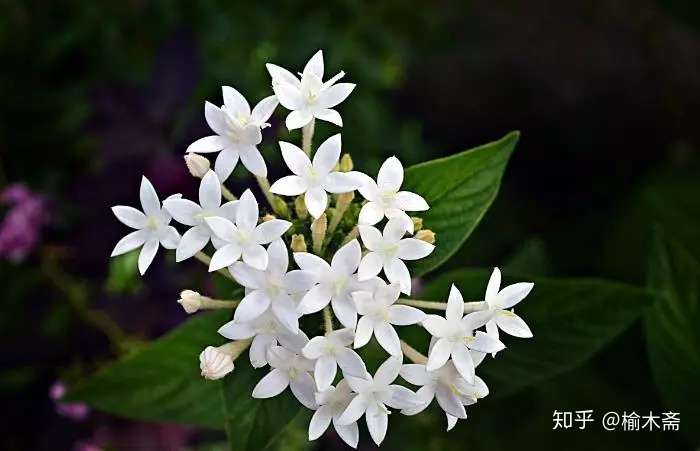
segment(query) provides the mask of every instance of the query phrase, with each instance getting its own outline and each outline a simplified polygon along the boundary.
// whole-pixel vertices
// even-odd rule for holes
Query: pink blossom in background
[[[61,381],[57,381],[50,387],[49,394],[50,398],[56,403],[56,411],[61,415],[76,421],[84,421],[89,415],[90,409],[86,404],[80,403],[72,403],[60,402],[67,390],[66,385]]]
[[[24,184],[13,184],[4,189],[0,195],[0,204],[11,207],[0,224],[0,257],[17,262],[21,261],[36,248],[39,243],[41,235],[41,229],[49,222],[48,205],[46,199],[42,196],[31,192]]]

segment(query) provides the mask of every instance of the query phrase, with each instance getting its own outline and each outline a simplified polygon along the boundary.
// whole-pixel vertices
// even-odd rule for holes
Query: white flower
[[[180,198],[169,198],[164,201],[164,208],[171,214],[174,219],[183,224],[191,227],[182,237],[176,251],[176,261],[180,262],[191,257],[205,247],[211,238],[216,247],[224,244],[214,237],[212,231],[205,221],[206,217],[224,217],[232,220],[235,216],[237,201],[228,202],[221,206],[221,185],[217,176],[213,171],[209,171],[201,180],[199,188],[199,205],[189,200]]]
[[[308,338],[302,330],[295,334],[291,334],[288,329],[280,323],[270,310],[250,321],[244,322],[233,320],[223,325],[218,331],[222,336],[232,340],[243,340],[253,337],[249,351],[249,356],[251,364],[254,368],[259,368],[268,364],[267,355],[268,349],[279,344],[290,349],[301,349],[308,342]]]
[[[202,296],[198,292],[191,290],[183,290],[180,294],[180,298],[177,302],[182,306],[186,313],[191,314],[195,313],[201,308],[202,302]]]
[[[293,351],[280,346],[272,346],[268,351],[268,359],[272,370],[258,382],[252,393],[253,398],[268,398],[273,397],[281,393],[289,386],[295,397],[306,407],[312,410],[316,408],[315,395],[315,384],[310,372],[313,367],[313,362]]]
[[[357,321],[357,310],[350,294],[355,291],[373,291],[379,279],[374,278],[364,282],[359,282],[355,273],[361,260],[361,248],[357,240],[353,240],[343,246],[334,254],[330,266],[324,259],[309,253],[295,253],[294,258],[299,268],[313,275],[318,284],[305,294],[299,306],[300,313],[307,314],[319,311],[330,303],[336,316],[345,327],[354,328]]]
[[[488,394],[488,388],[481,378],[476,376],[473,384],[467,382],[457,371],[452,362],[448,363],[434,371],[427,371],[425,364],[406,364],[402,366],[400,374],[405,380],[414,385],[422,386],[416,393],[422,404],[416,408],[403,409],[402,414],[413,415],[422,411],[436,398],[441,408],[450,416],[463,419],[467,416],[463,405],[471,405]]]
[[[215,380],[223,378],[227,374],[234,370],[234,365],[232,357],[218,348],[209,345],[200,355],[200,363],[201,375],[205,378],[211,380]]]
[[[235,217],[235,224],[226,218],[218,217],[209,217],[204,220],[217,237],[226,243],[213,254],[209,267],[209,271],[214,271],[231,265],[240,258],[247,264],[256,269],[263,270],[267,267],[268,261],[267,253],[262,245],[267,244],[281,237],[283,233],[287,231],[292,224],[286,220],[272,219],[258,225],[259,207],[257,201],[250,190],[245,190],[238,202]]]
[[[209,126],[217,134],[198,139],[187,148],[187,153],[201,153],[220,152],[215,163],[215,170],[221,181],[225,181],[230,176],[238,161],[239,157],[244,166],[252,173],[261,177],[268,176],[265,161],[256,146],[262,141],[261,129],[270,126],[266,122],[279,104],[275,96],[266,97],[262,100],[251,110],[247,101],[238,91],[231,87],[223,86],[224,105],[220,108],[209,102],[205,102],[205,117]]]
[[[167,249],[176,249],[180,240],[180,235],[174,227],[169,225],[172,218],[168,212],[162,208],[157,194],[151,183],[146,177],[142,177],[140,188],[140,200],[143,212],[128,206],[112,206],[112,211],[120,222],[136,230],[123,237],[115,246],[110,257],[117,256],[131,251],[142,246],[138,261],[139,272],[143,275],[153,260],[160,244]],[[174,195],[164,200],[175,199],[180,195]]]
[[[325,390],[331,385],[335,378],[338,365],[344,374],[362,378],[366,373],[366,367],[361,357],[353,350],[346,347],[353,343],[355,333],[349,327],[331,332],[326,336],[313,337],[302,350],[302,354],[307,358],[315,361],[314,370],[314,377],[319,390]]]
[[[238,283],[246,287],[246,295],[236,309],[234,313],[234,322],[246,322],[251,321],[260,316],[269,308],[274,316],[293,334],[299,332],[297,307],[291,295],[306,291],[312,286],[314,281],[312,276],[300,270],[287,272],[288,264],[288,253],[284,243],[281,239],[277,239],[268,246],[269,261],[265,271],[255,269],[242,262],[237,262],[230,268],[230,272]]]
[[[406,226],[404,221],[398,218],[393,218],[388,221],[383,230],[383,235],[376,227],[364,225],[358,226],[364,246],[370,251],[362,258],[358,271],[358,279],[362,281],[378,275],[383,270],[389,282],[398,282],[403,293],[410,295],[411,287],[411,279],[410,274],[403,260],[414,260],[426,257],[434,250],[434,246],[421,240],[410,238],[402,239],[406,231]]]
[[[399,191],[404,177],[403,167],[398,158],[392,156],[383,163],[379,170],[376,183],[371,177],[366,177],[363,186],[357,189],[368,202],[362,208],[359,215],[359,223],[365,225],[373,225],[384,219],[398,218],[403,221],[408,232],[413,233],[414,227],[413,222],[405,211],[424,211],[429,209],[427,202],[419,195],[406,191]]]
[[[354,172],[338,172],[333,170],[339,159],[341,151],[341,134],[336,134],[322,143],[315,154],[312,162],[306,154],[295,145],[285,142],[279,142],[283,158],[285,162],[294,175],[286,176],[278,180],[271,186],[270,191],[276,194],[291,196],[305,194],[304,199],[306,207],[313,217],[317,218],[325,211],[328,200],[327,192],[332,193],[343,193],[350,192],[360,187],[361,183],[360,176]]]
[[[420,323],[425,317],[425,313],[415,308],[403,305],[394,305],[400,294],[400,290],[397,284],[386,285],[382,283],[373,292],[361,291],[352,293],[359,314],[363,315],[358,321],[355,333],[354,347],[359,348],[368,343],[373,333],[379,343],[391,356],[401,356],[400,340],[393,326],[398,325],[404,326]]]
[[[342,127],[342,119],[339,113],[332,109],[348,97],[356,85],[351,83],[335,83],[345,75],[342,71],[334,77],[324,83],[322,79],[324,74],[324,64],[322,51],[320,49],[307,63],[301,75],[301,80],[284,68],[271,64],[266,65],[271,76],[273,89],[280,102],[285,108],[292,110],[286,119],[286,125],[289,130],[303,127],[315,118],[327,121]]]
[[[485,298],[492,315],[486,326],[487,333],[495,339],[499,339],[499,328],[508,334],[512,336],[523,338],[531,338],[533,335],[530,329],[521,317],[515,314],[512,309],[507,310],[522,301],[530,292],[535,285],[532,283],[527,283],[523,282],[510,285],[499,291],[501,282],[501,274],[499,268],[494,268],[486,289]]]
[[[464,302],[461,294],[456,287],[452,285],[448,300],[445,318],[435,315],[428,315],[423,321],[423,325],[437,340],[430,351],[426,367],[428,371],[433,371],[445,365],[451,356],[456,370],[470,383],[474,383],[475,377],[475,365],[469,350],[471,349],[485,353],[497,352],[505,348],[503,343],[478,330],[474,335],[474,329],[483,326],[488,320],[490,313],[486,311],[473,312],[464,316]]]
[[[353,391],[358,394],[350,403],[337,422],[341,425],[348,425],[354,423],[364,414],[369,432],[374,441],[378,446],[383,440],[387,430],[389,413],[387,406],[397,409],[405,409],[415,407],[420,404],[416,394],[407,388],[399,385],[391,385],[399,373],[401,366],[401,359],[396,357],[390,357],[379,367],[373,378],[368,374],[364,379],[351,376],[345,378]]]
[[[334,427],[341,439],[351,447],[356,448],[359,440],[359,430],[356,421],[346,425],[339,424],[340,417],[355,396],[346,380],[344,379],[338,383],[336,387],[331,386],[326,390],[316,394],[316,400],[319,407],[314,413],[310,421],[308,434],[309,440],[316,440],[325,432],[332,421]]]

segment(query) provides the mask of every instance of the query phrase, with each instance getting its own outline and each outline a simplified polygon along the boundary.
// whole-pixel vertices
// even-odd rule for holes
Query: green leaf
[[[507,395],[517,390],[542,381],[581,365],[603,348],[634,321],[651,302],[652,298],[646,290],[610,281],[583,278],[577,279],[527,278],[504,273],[504,285],[520,281],[532,281],[536,284],[530,295],[514,308],[530,327],[534,335],[533,339],[521,339],[502,334],[501,338],[508,347],[494,359],[489,358],[478,368],[495,396]],[[465,300],[482,300],[491,271],[479,270],[458,270],[447,273],[428,284],[422,298],[433,300],[446,300],[450,286],[453,282],[462,292]]]
[[[133,294],[139,291],[142,287],[141,280],[138,273],[137,264],[140,251],[137,250],[112,258],[109,264],[109,272],[106,284],[106,289],[109,294]]]
[[[649,354],[654,380],[668,408],[676,412],[681,412],[682,429],[697,443],[700,439],[700,353],[700,263],[679,243],[666,238],[660,230],[656,230],[648,271],[648,287],[657,294],[656,301],[645,315],[645,320]]]
[[[500,140],[451,156],[430,161],[406,168],[404,189],[417,193],[424,197],[431,208],[426,212],[416,214],[423,218],[424,227],[432,230],[436,233],[437,241],[435,250],[430,256],[412,264],[412,274],[417,277],[434,269],[444,262],[459,249],[481,219],[495,198],[499,188],[502,176],[509,158],[519,138],[519,132],[511,132]]]

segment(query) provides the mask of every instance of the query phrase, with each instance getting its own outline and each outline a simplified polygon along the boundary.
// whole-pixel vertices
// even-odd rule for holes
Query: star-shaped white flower
[[[308,436],[310,441],[319,438],[327,429],[331,422],[341,439],[351,447],[356,448],[359,440],[359,430],[356,421],[346,425],[339,424],[340,417],[355,396],[346,380],[344,379],[338,383],[336,387],[332,386],[325,390],[316,394],[316,401],[319,407],[314,413],[309,424]]]
[[[279,104],[275,95],[263,99],[251,110],[247,101],[238,91],[225,85],[222,89],[223,93],[224,105],[220,108],[209,102],[205,102],[205,117],[209,126],[217,134],[198,139],[187,148],[187,153],[205,153],[220,152],[215,163],[215,171],[222,182],[228,178],[234,169],[239,159],[248,170],[257,176],[264,177],[268,175],[265,161],[256,146],[262,141],[261,129],[270,126],[266,122]]]
[[[254,368],[259,368],[268,364],[267,355],[268,348],[279,344],[287,348],[294,349],[301,349],[308,342],[308,338],[302,330],[295,334],[291,334],[288,329],[281,324],[270,310],[266,310],[263,314],[251,321],[243,322],[232,320],[222,326],[218,331],[222,336],[232,340],[241,340],[253,337],[249,351],[249,356],[251,364]]]
[[[162,207],[157,194],[149,180],[144,175],[140,187],[140,200],[143,212],[128,206],[115,206],[111,209],[119,221],[136,231],[130,233],[121,239],[115,246],[110,257],[121,255],[142,246],[138,260],[139,272],[143,275],[153,260],[160,245],[167,249],[176,249],[180,240],[180,235],[174,227],[169,225],[172,216]],[[171,196],[165,200],[178,198],[180,194]]]
[[[420,403],[415,393],[405,387],[391,384],[398,376],[401,366],[401,359],[396,357],[390,357],[380,366],[372,378],[368,373],[365,378],[357,378],[349,375],[345,378],[352,389],[357,395],[350,403],[337,422],[341,425],[348,425],[357,421],[364,414],[370,435],[376,444],[380,445],[386,435],[389,411],[386,406],[397,409],[404,409],[417,407]]]
[[[331,332],[326,336],[313,337],[302,350],[302,355],[311,360],[315,360],[314,375],[318,389],[322,391],[330,387],[335,378],[339,365],[344,374],[362,378],[366,373],[366,367],[361,357],[347,346],[352,345],[354,338],[354,332],[349,327]]]
[[[344,193],[353,191],[361,186],[362,181],[356,172],[343,172],[333,171],[334,166],[338,163],[341,151],[341,134],[336,134],[322,143],[313,157],[313,163],[305,153],[295,145],[285,142],[279,142],[283,158],[285,162],[294,175],[286,176],[273,183],[270,189],[272,193],[288,196],[304,195],[305,204],[309,212],[314,218],[318,218],[326,209],[328,201],[327,193]]]
[[[307,253],[295,253],[294,258],[299,268],[313,275],[317,283],[303,298],[299,306],[300,313],[307,314],[319,311],[330,303],[336,316],[345,327],[354,328],[357,322],[357,311],[351,296],[352,291],[373,291],[379,279],[375,278],[363,282],[359,282],[355,273],[361,260],[361,248],[357,240],[353,240],[340,248],[333,256],[330,265],[323,259],[313,254]]]
[[[403,260],[415,260],[426,257],[434,250],[434,245],[414,238],[403,238],[407,230],[404,220],[397,218],[392,218],[387,222],[381,234],[376,227],[359,224],[358,228],[364,245],[369,251],[362,259],[358,269],[358,279],[362,281],[378,275],[382,270],[390,282],[396,282],[400,284],[401,292],[410,295],[411,289],[411,276]]]
[[[256,269],[265,270],[268,263],[268,256],[262,244],[267,244],[281,237],[291,226],[290,222],[278,219],[271,219],[258,225],[259,207],[256,199],[249,189],[242,194],[237,206],[235,217],[235,224],[226,218],[218,217],[209,217],[204,220],[218,238],[226,243],[213,254],[209,267],[209,271],[214,271],[231,265],[241,258],[247,264]]]
[[[217,176],[213,171],[209,171],[201,180],[199,188],[199,205],[189,200],[180,198],[169,198],[164,201],[163,206],[175,220],[191,228],[183,234],[176,251],[176,261],[180,262],[191,257],[204,248],[211,239],[216,247],[225,244],[214,236],[212,231],[205,221],[206,217],[222,217],[234,220],[238,201],[232,201],[221,205],[221,185]]]
[[[280,102],[285,108],[292,110],[286,119],[286,125],[289,130],[303,127],[315,118],[327,121],[342,127],[342,119],[339,113],[332,109],[348,97],[356,85],[351,83],[335,83],[345,75],[342,71],[326,82],[322,81],[324,73],[324,64],[322,51],[320,49],[306,64],[300,79],[284,68],[271,64],[266,65],[271,76],[273,89]]]
[[[475,365],[469,350],[471,349],[485,353],[491,353],[498,352],[506,347],[501,342],[480,331],[474,332],[477,328],[482,326],[488,321],[490,313],[485,310],[464,315],[464,302],[461,294],[456,287],[452,285],[448,300],[445,318],[435,315],[428,315],[423,321],[423,325],[437,340],[430,351],[426,367],[428,371],[434,371],[446,364],[451,356],[455,367],[460,374],[468,383],[475,383]]]
[[[398,284],[385,285],[381,284],[373,292],[359,291],[352,294],[358,313],[363,316],[358,321],[355,333],[354,347],[359,348],[367,344],[373,333],[379,343],[391,356],[401,356],[400,340],[393,325],[405,326],[419,323],[425,318],[425,314],[419,309],[403,305],[394,305],[401,293]]]
[[[488,283],[485,295],[485,299],[492,314],[492,315],[486,326],[487,333],[495,339],[499,339],[499,328],[509,335],[521,338],[531,338],[533,335],[530,329],[523,319],[514,313],[512,309],[507,310],[522,301],[530,292],[535,284],[523,282],[510,285],[500,290],[501,278],[501,271],[496,267],[493,271]]]
[[[314,363],[293,350],[278,346],[272,346],[268,351],[268,360],[272,370],[260,380],[251,393],[254,398],[268,398],[280,395],[288,386],[296,398],[306,407],[313,410],[317,407],[315,399],[315,383],[310,373]]]
[[[274,316],[293,334],[299,333],[297,307],[292,297],[293,294],[307,291],[314,283],[313,277],[301,270],[287,271],[289,261],[288,252],[282,239],[277,239],[269,245],[267,251],[269,258],[267,267],[265,271],[258,270],[242,262],[236,262],[229,270],[237,282],[247,288],[245,296],[234,311],[234,322],[249,322],[260,316],[269,308]]]
[[[393,155],[383,163],[379,170],[376,183],[371,177],[365,177],[363,185],[358,190],[368,202],[362,208],[359,215],[359,223],[365,225],[373,225],[384,219],[398,218],[403,221],[408,232],[413,233],[414,227],[413,222],[406,212],[411,211],[424,211],[430,209],[424,198],[414,193],[406,191],[399,191],[404,177],[404,171],[401,162]]]

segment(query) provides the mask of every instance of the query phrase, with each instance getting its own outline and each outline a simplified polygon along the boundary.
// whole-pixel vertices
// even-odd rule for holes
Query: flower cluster
[[[532,337],[526,324],[511,308],[529,294],[534,284],[519,283],[500,289],[500,271],[495,268],[482,301],[464,302],[458,288],[453,285],[446,303],[403,298],[411,294],[411,274],[405,262],[425,258],[434,251],[435,233],[425,228],[422,219],[409,214],[429,210],[428,202],[418,194],[401,190],[404,174],[402,163],[394,156],[382,163],[376,179],[354,170],[350,155],[342,155],[341,134],[333,135],[312,151],[312,137],[316,119],[342,126],[341,116],[334,108],[354,90],[354,83],[337,83],[343,72],[324,82],[324,58],[319,50],[298,76],[276,65],[267,64],[274,92],[251,109],[245,98],[233,88],[224,86],[222,107],[206,102],[205,117],[214,134],[190,144],[185,159],[192,174],[201,178],[198,203],[173,194],[161,203],[150,182],[143,177],[140,193],[142,211],[126,206],[112,207],[116,217],[135,230],[117,243],[112,256],[141,248],[137,266],[143,275],[160,247],[175,250],[177,262],[194,257],[245,288],[241,300],[212,299],[189,289],[182,292],[180,302],[188,314],[204,309],[233,309],[233,317],[218,332],[231,341],[221,347],[208,346],[199,357],[203,378],[218,379],[234,370],[234,360],[247,349],[253,368],[270,367],[252,391],[253,398],[272,398],[289,388],[302,405],[315,411],[309,426],[309,440],[319,438],[331,424],[345,443],[356,448],[359,438],[358,421],[364,416],[371,438],[379,445],[386,435],[390,408],[411,416],[425,409],[434,398],[447,415],[448,430],[467,415],[464,407],[487,395],[489,389],[474,371],[488,353],[494,356],[506,347],[499,339],[499,330],[515,337]],[[290,174],[269,185],[266,165],[257,147],[278,103],[290,111],[286,119],[287,129],[303,128],[302,148],[286,141],[278,144]],[[238,200],[223,184],[239,161],[256,177],[270,210],[264,215],[252,190],[245,190]],[[432,336],[427,357],[400,339],[399,331],[406,326],[424,327]],[[372,375],[358,352],[374,337],[389,356]],[[309,338],[300,326],[300,318],[316,314],[326,333]],[[209,160],[199,154],[218,152],[214,170],[209,170]],[[419,388],[415,391],[396,383],[398,377]],[[182,235],[170,224],[173,219],[186,228]],[[426,314],[423,310],[444,310],[445,315]],[[210,244],[215,251],[211,257],[202,251]]]

